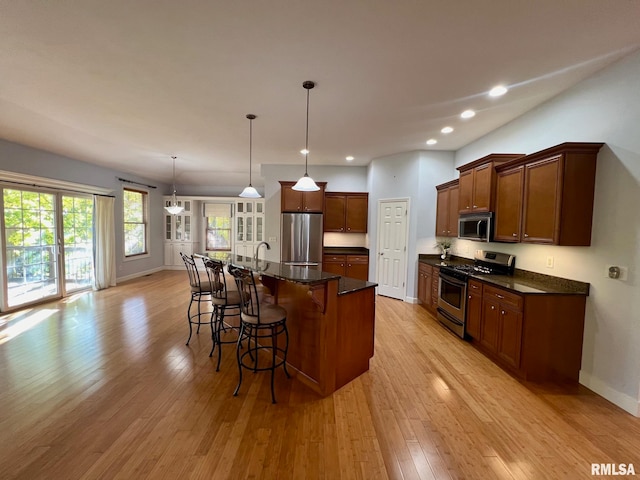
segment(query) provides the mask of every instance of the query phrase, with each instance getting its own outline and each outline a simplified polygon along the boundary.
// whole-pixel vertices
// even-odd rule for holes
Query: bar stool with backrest
[[[221,331],[226,331],[227,327],[234,329],[240,328],[225,324],[224,320],[228,310],[233,310],[229,316],[240,316],[240,297],[239,293],[235,287],[230,290],[227,288],[226,277],[224,273],[224,265],[222,261],[210,259],[205,259],[204,263],[209,282],[212,288],[211,299],[214,312],[214,327],[213,344],[209,357],[213,356],[214,350],[218,345],[218,355],[216,371],[219,371],[221,359],[221,345],[231,343],[235,344],[238,340],[221,340]]]
[[[189,327],[189,336],[186,345],[189,345],[192,334],[192,326],[197,325],[196,333],[198,334],[201,325],[206,324],[210,325],[213,339],[214,333],[213,316],[213,312],[208,310],[203,312],[201,308],[201,303],[209,304],[211,300],[212,287],[208,280],[203,280],[200,275],[197,268],[195,258],[191,255],[187,255],[179,252],[184,262],[189,277],[191,296],[187,312]],[[192,314],[191,312],[194,302],[197,303],[197,312]],[[202,320],[204,315],[207,320]]]
[[[242,381],[242,372],[243,368],[257,372],[271,370],[271,389],[272,403],[276,403],[274,388],[274,374],[277,367],[282,366],[286,376],[290,378],[286,365],[289,338],[286,323],[287,312],[284,308],[278,305],[260,303],[255,278],[251,270],[236,267],[229,271],[235,278],[241,302],[240,329],[236,349],[239,372],[239,379],[238,384],[234,392],[234,396],[238,395]],[[269,364],[263,367],[259,365],[260,352],[269,352],[271,357]],[[279,346],[277,338],[283,334],[285,338],[285,346]],[[247,350],[241,352],[243,340],[247,340]]]

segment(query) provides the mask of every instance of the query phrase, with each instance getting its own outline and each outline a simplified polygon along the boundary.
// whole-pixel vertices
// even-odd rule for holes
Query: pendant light
[[[309,90],[315,87],[315,83],[311,81],[303,81],[303,86],[307,91],[307,102],[306,125],[306,137],[305,148],[302,152],[305,156],[305,171],[304,176],[299,179],[292,189],[298,191],[318,191],[320,189],[309,175],[307,171],[308,167],[308,152],[309,154],[308,145],[309,119]]]
[[[175,179],[175,166],[176,156],[172,156],[173,162],[173,192],[171,197],[170,206],[165,206],[165,210],[171,214],[174,215],[181,213],[184,209],[183,207],[178,205],[176,194]]]
[[[250,138],[249,161],[250,165],[249,170],[249,184],[239,195],[239,197],[248,198],[261,198],[261,196],[253,186],[252,187],[251,180],[252,158],[252,123],[256,116],[252,114],[247,114],[246,118],[250,120]]]

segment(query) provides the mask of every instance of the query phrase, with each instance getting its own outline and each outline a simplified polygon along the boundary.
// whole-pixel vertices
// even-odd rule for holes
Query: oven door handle
[[[440,279],[442,279],[454,285],[462,287],[466,287],[467,283],[466,281],[462,281],[455,278],[449,276],[441,272],[440,273]]]

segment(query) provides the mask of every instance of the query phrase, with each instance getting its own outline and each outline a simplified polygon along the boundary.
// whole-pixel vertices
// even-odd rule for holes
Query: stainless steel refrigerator
[[[307,266],[321,269],[323,236],[323,215],[319,213],[283,213],[281,221],[281,262],[285,264]]]

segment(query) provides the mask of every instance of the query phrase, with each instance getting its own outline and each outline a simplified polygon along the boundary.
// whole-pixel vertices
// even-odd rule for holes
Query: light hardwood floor
[[[189,296],[185,272],[164,271],[99,292],[91,292],[3,317],[8,321],[0,333],[0,479],[182,479],[186,478],[343,479],[566,479],[591,478],[591,463],[632,463],[640,475],[640,421],[583,387],[524,384],[510,376],[465,342],[448,333],[421,307],[377,296],[375,355],[369,371],[328,398],[319,398],[294,378],[288,381],[281,370],[276,377],[277,405],[270,404],[269,373],[246,375],[239,398],[231,396],[238,377],[233,345],[224,346],[221,371],[216,373],[214,359],[209,359],[210,331],[203,330],[185,347],[188,329],[184,315]],[[32,327],[16,335],[16,328]]]

